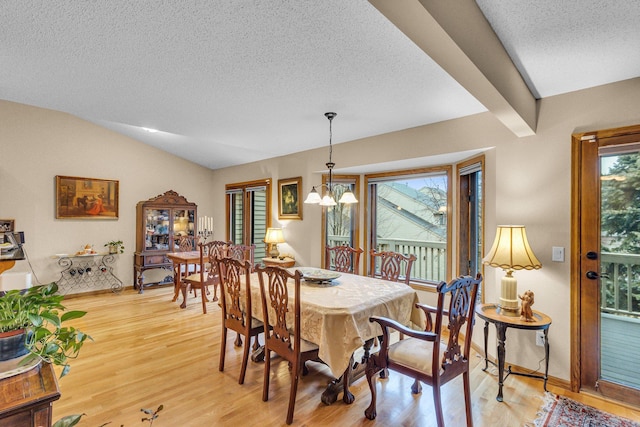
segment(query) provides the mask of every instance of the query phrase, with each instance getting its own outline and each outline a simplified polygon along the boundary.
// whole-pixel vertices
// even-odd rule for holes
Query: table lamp
[[[277,248],[277,244],[285,242],[283,234],[283,230],[280,228],[267,228],[266,234],[264,240],[264,242],[270,245],[269,254],[272,258],[276,258],[279,256],[279,252]]]
[[[483,259],[483,264],[498,268],[505,270],[506,274],[501,281],[501,290],[499,302],[500,308],[507,311],[517,313],[518,307],[517,280],[512,276],[513,270],[527,269],[526,270],[540,269],[542,265],[533,252],[528,242],[526,234],[525,227],[520,225],[499,225],[497,229],[495,240],[492,247],[487,255]]]

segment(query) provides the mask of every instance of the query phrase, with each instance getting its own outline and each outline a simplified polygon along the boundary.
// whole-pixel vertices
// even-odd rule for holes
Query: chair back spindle
[[[415,255],[411,254],[407,256],[396,252],[386,251],[378,252],[372,249],[370,252],[370,263],[371,277],[378,277],[390,281],[397,282],[402,281],[409,285],[411,277],[411,269],[413,264],[417,259]]]
[[[360,256],[363,252],[362,248],[355,249],[347,244],[331,247],[326,245],[325,254],[325,269],[347,273],[359,274],[359,266]]]

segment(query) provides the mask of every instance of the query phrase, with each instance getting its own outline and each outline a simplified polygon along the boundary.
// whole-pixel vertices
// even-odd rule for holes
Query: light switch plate
[[[564,262],[565,260],[564,251],[565,253],[565,248],[563,247],[553,247],[552,250],[552,261],[557,262]]]

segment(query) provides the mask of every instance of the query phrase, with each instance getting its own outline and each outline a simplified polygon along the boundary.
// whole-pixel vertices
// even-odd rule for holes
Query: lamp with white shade
[[[277,244],[285,242],[282,228],[267,228],[264,240],[265,243],[269,244],[269,254],[272,258],[276,258],[279,256],[279,252],[277,248]]]
[[[328,189],[322,198],[314,185],[304,202],[306,204],[318,204],[321,206],[333,206],[337,205],[334,195],[334,184],[332,178],[332,170],[335,165],[332,161],[332,121],[338,114],[334,112],[327,112],[325,115],[329,121],[329,160],[326,164],[329,171],[329,180],[327,184],[320,185],[320,188],[325,187]],[[348,188],[343,193],[338,203],[348,204],[355,203],[359,203],[352,191]]]
[[[499,302],[500,308],[508,312],[518,313],[518,304],[517,281],[512,274],[513,270],[519,270],[523,269],[528,270],[540,269],[542,265],[533,252],[528,242],[525,227],[521,225],[501,225],[497,227],[496,236],[492,247],[487,255],[483,259],[483,264],[498,268],[502,268],[506,273],[501,282],[501,289]]]

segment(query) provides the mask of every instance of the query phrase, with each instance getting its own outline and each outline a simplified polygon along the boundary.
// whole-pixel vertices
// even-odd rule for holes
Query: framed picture
[[[301,192],[302,178],[300,177],[278,180],[278,219],[298,220],[302,220],[302,197]]]
[[[14,230],[14,219],[0,219],[0,233],[9,232],[13,232]]]
[[[56,192],[56,218],[63,219],[117,219],[119,214],[119,182],[115,180],[62,176],[56,176],[55,186]]]

